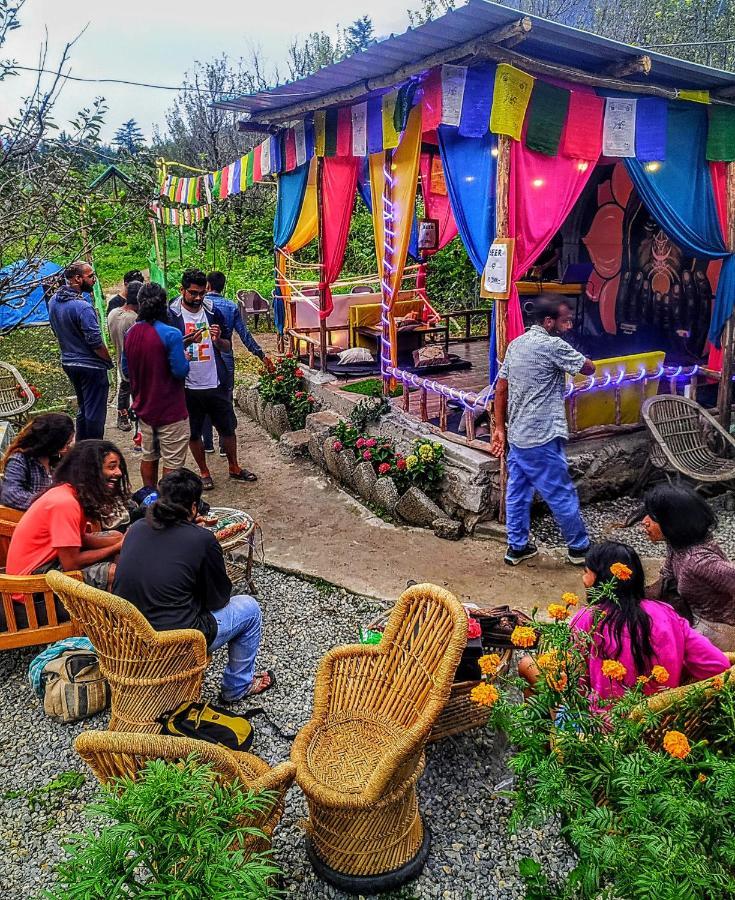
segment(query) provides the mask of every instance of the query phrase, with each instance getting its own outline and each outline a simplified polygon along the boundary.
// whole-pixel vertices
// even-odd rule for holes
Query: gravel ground
[[[427,770],[419,786],[420,804],[433,836],[432,852],[426,870],[414,883],[390,896],[397,898],[445,898],[451,900],[493,897],[506,900],[525,896],[517,873],[517,861],[527,855],[541,861],[552,877],[570,868],[570,856],[554,825],[510,835],[507,826],[512,804],[495,791],[509,786],[505,746],[490,730],[478,730],[429,747]],[[82,808],[95,794],[96,782],[72,749],[73,739],[85,728],[106,728],[106,715],[68,727],[48,720],[27,682],[27,668],[35,650],[6,652],[0,656],[0,730],[5,750],[0,758],[0,880],[4,900],[27,900],[49,885],[66,836],[82,830]],[[255,571],[266,625],[259,665],[277,670],[278,686],[261,698],[268,714],[286,733],[298,729],[309,718],[317,660],[333,645],[355,641],[358,626],[371,620],[383,607],[379,602],[324,584],[316,584],[266,568]],[[346,896],[316,879],[306,858],[300,821],[307,815],[304,799],[295,786],[289,793],[286,812],[274,840],[275,856],[284,870],[287,896],[297,898],[342,898]],[[253,751],[273,764],[287,758],[290,746],[258,716],[254,721],[256,736]],[[225,652],[218,651],[205,679],[204,697],[215,700]],[[84,783],[57,791],[38,791],[65,773],[83,773]],[[27,795],[33,790],[38,798],[32,809]]]
[[[628,497],[590,504],[583,507],[582,512],[593,541],[616,540],[632,545],[643,557],[662,557],[665,552],[665,544],[654,544],[648,540],[640,525],[624,528],[623,524],[630,515],[641,506],[641,500]],[[735,560],[735,512],[725,508],[733,502],[729,495],[723,494],[709,501],[717,516],[718,522],[715,538],[729,558]],[[532,535],[541,545],[551,548],[563,548],[564,544],[561,534],[552,516],[546,511],[537,511],[533,516]]]

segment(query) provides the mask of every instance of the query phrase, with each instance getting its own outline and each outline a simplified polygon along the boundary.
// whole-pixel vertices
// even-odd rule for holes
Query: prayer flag
[[[285,143],[284,152],[285,160],[284,171],[289,172],[293,170],[296,166],[296,143],[295,132],[293,128],[288,128],[285,132]]]
[[[348,156],[352,156],[352,144],[351,107],[339,107],[337,115],[337,130],[336,155],[340,157]]]
[[[581,91],[571,91],[568,113],[561,144],[563,155],[570,158],[585,160],[597,160],[601,152],[604,109],[604,100],[594,94]]]
[[[315,144],[314,125],[312,117],[307,117],[304,121],[305,147],[306,153],[306,161],[310,160],[315,154]]]
[[[212,191],[213,197],[218,198],[220,197],[220,193],[222,177],[222,170],[219,170],[213,173],[213,178]]]
[[[442,106],[442,123],[458,127],[460,123],[467,71],[467,67],[447,64],[441,66]]]
[[[467,69],[459,127],[459,135],[467,137],[483,137],[489,129],[495,71],[495,65],[481,64]]]
[[[382,102],[382,97],[378,96],[369,98],[367,102],[367,141],[368,153],[372,154],[383,150]]]
[[[243,189],[246,189],[252,186],[254,182],[254,154],[251,152],[244,157],[244,162],[246,169],[246,177],[245,184]]]
[[[367,153],[367,102],[362,102],[351,107],[352,127],[352,155],[359,157],[364,157]]]
[[[571,91],[555,86],[538,78],[534,85],[530,102],[529,120],[526,135],[526,145],[530,150],[554,157],[558,155],[562,132],[568,111]]]
[[[325,156],[332,157],[337,155],[338,112],[335,108],[326,109],[325,130]]]
[[[262,175],[266,175],[270,174],[272,170],[271,151],[271,139],[267,138],[261,145],[261,171]]]
[[[416,90],[418,85],[416,81],[410,80],[398,90],[397,98],[394,113],[394,126],[396,131],[400,133],[405,129],[408,119],[409,114],[414,104]]]
[[[253,178],[254,182],[261,182],[263,177],[262,166],[262,145],[258,145],[252,150],[253,158]]]
[[[271,171],[274,173],[281,173],[283,166],[282,133],[271,138]]]
[[[533,88],[535,79],[530,75],[506,63],[500,63],[497,67],[493,94],[490,129],[493,133],[509,135],[516,140],[520,141],[525,115]]]
[[[242,158],[235,161],[232,166],[233,173],[232,178],[232,194],[240,193],[242,189]]]
[[[235,193],[234,183],[235,173],[235,163],[233,163],[228,166],[227,194],[229,196]]]
[[[229,166],[224,166],[220,173],[220,183],[219,198],[222,199],[226,198],[228,194]]]
[[[325,140],[326,112],[323,110],[314,111],[314,128],[315,154],[320,157],[325,156]]]
[[[429,72],[423,83],[422,112],[422,119],[424,131],[435,130],[442,122],[442,85],[441,68],[437,67]]]
[[[212,202],[213,190],[213,173],[209,173],[204,176],[204,185],[205,193],[207,200],[208,204]]]
[[[397,91],[394,90],[387,93],[382,96],[382,113],[383,149],[391,149],[398,146],[400,139],[400,134],[396,131],[394,122],[395,112],[395,105],[397,101]]]
[[[710,95],[709,90],[679,90],[677,93],[678,99],[705,104],[710,104]]]
[[[306,160],[306,144],[304,124],[303,119],[295,123],[294,130],[295,150],[296,166],[300,166],[304,164]]]
[[[612,157],[635,157],[636,105],[636,99],[620,98],[607,98],[603,126],[603,154]]]
[[[706,160],[731,162],[735,160],[735,108],[722,105],[713,105],[709,110],[709,124],[706,149]]]
[[[637,99],[635,139],[636,157],[640,162],[661,161],[666,160],[666,153],[668,118],[668,104],[665,99],[654,97],[643,97]]]
[[[177,203],[181,203],[182,199],[184,184],[184,178],[177,178],[176,190],[175,199]]]
[[[202,198],[202,177],[200,176],[195,179],[194,194],[194,205],[200,202]]]

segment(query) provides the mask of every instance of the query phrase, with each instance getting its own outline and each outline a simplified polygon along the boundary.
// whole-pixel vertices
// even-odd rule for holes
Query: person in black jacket
[[[126,535],[116,570],[113,592],[136,606],[155,630],[196,629],[204,633],[210,652],[228,644],[229,659],[222,678],[221,697],[222,702],[234,702],[262,692],[275,682],[270,671],[255,672],[255,660],[261,640],[261,610],[256,600],[247,594],[230,597],[232,585],[226,571],[222,550],[213,534],[196,522],[202,491],[201,479],[189,469],[179,469],[162,477],[158,487],[158,498],[152,505],[146,517],[132,525]]]

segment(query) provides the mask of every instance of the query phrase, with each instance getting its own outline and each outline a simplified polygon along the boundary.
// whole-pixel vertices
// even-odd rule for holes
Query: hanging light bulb
[[[589,163],[587,161],[581,160],[583,161],[579,161],[577,165],[578,171],[583,172],[581,173],[586,172],[589,167]]]
[[[492,157],[497,158],[499,154],[499,152],[497,146],[495,146],[491,149],[491,153]]]
[[[661,169],[661,162],[657,161],[652,161],[645,164],[644,169],[649,173],[655,173]]]
[[[532,184],[533,188],[540,188],[545,184],[544,179],[540,178],[533,179]]]

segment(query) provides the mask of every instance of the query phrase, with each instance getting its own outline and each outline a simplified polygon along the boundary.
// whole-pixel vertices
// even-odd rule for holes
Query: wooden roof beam
[[[645,54],[635,58],[608,65],[603,68],[599,71],[600,75],[616,78],[623,78],[627,76],[640,74],[648,76],[650,74],[652,66],[652,61],[650,57]]]

